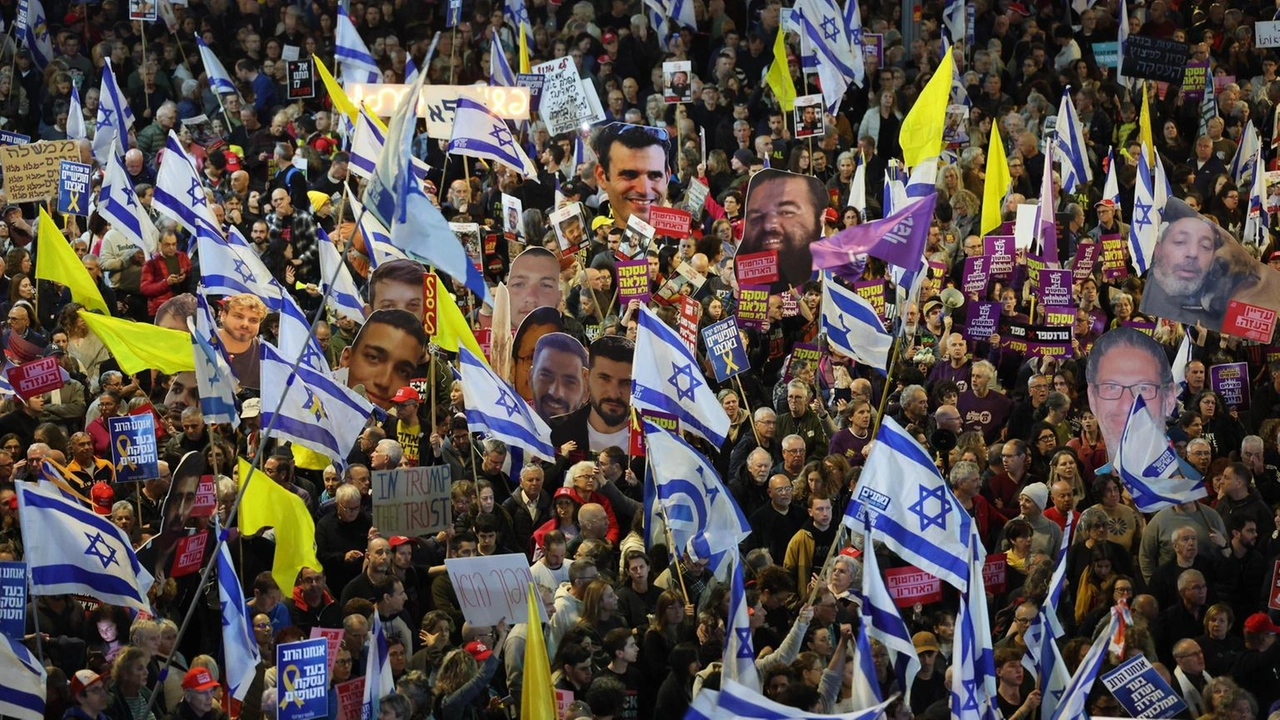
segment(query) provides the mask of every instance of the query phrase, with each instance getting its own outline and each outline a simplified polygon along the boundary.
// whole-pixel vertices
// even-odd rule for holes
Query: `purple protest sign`
[[[1038,270],[1036,293],[1041,303],[1050,306],[1068,306],[1072,304],[1072,287],[1071,270],[1066,269],[1042,268]]]
[[[963,265],[963,291],[967,294],[975,294],[980,297],[984,295],[988,285],[992,258],[983,256],[965,258]]]
[[[649,302],[650,294],[649,268],[647,259],[643,258],[636,260],[625,260],[617,263],[617,279],[619,295],[619,304],[625,308],[632,299],[637,300],[643,303]]]
[[[1209,367],[1209,386],[1221,396],[1228,407],[1233,410],[1248,410],[1250,403],[1249,377],[1247,363],[1239,362],[1215,365]]]
[[[1101,248],[1097,243],[1087,242],[1078,244],[1072,268],[1074,281],[1081,281],[1091,274],[1098,259]]]
[[[984,254],[992,260],[989,269],[991,277],[1007,281],[1013,273],[1015,256],[1015,240],[1013,235],[988,235],[984,240]]]
[[[1000,311],[1000,303],[995,301],[978,301],[970,304],[967,324],[964,331],[965,337],[969,340],[980,342],[989,341],[992,335],[996,334],[999,325]]]

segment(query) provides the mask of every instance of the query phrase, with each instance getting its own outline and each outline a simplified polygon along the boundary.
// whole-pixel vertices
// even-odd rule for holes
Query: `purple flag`
[[[1040,241],[1041,256],[1053,267],[1059,266],[1059,256],[1056,223],[1056,203],[1054,199],[1051,168],[1047,166],[1042,176],[1042,183],[1039,201],[1037,207],[1037,218]]]
[[[852,261],[857,255],[868,254],[903,268],[915,269],[920,265],[937,199],[936,192],[908,204],[888,218],[851,227],[810,245],[815,270],[836,268]]]

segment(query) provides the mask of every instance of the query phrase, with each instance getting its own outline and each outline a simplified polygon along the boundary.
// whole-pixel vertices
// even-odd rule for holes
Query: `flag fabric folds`
[[[1075,192],[1079,186],[1092,181],[1092,170],[1088,161],[1088,151],[1083,135],[1083,128],[1071,98],[1070,88],[1066,87],[1063,92],[1058,112],[1055,139],[1056,155],[1061,162],[1062,176],[1062,189],[1069,193]]]
[[[18,37],[30,52],[33,62],[42,69],[55,57],[48,27],[48,19],[41,0],[19,0],[16,21]]]
[[[336,18],[336,32],[334,52],[336,62],[346,82],[378,83],[382,77],[376,61],[358,32],[345,7],[339,5]]]
[[[235,379],[225,358],[195,326],[195,320],[190,318],[188,322],[191,332],[191,345],[195,361],[195,371],[203,419],[210,423],[229,423],[238,428],[239,416],[235,406]]]
[[[1217,105],[1214,88],[1214,73],[1210,71],[1205,73],[1205,85],[1203,91],[1200,109],[1200,120],[1199,129],[1200,135],[1208,135],[1208,124],[1210,120],[1217,116]]]
[[[322,566],[315,553],[315,528],[314,521],[301,498],[278,484],[272,479],[240,457],[238,477],[243,491],[238,517],[239,528],[244,535],[253,535],[267,527],[273,527],[277,538],[287,538],[289,542],[276,542],[271,575],[279,583],[295,583],[300,570],[304,567],[320,570]],[[268,405],[264,399],[263,410],[264,415]],[[261,425],[265,428],[268,424],[264,419]]]
[[[867,254],[902,268],[912,269],[920,264],[927,239],[930,222],[937,202],[937,193],[929,193],[924,197],[907,203],[882,219],[854,226],[812,243],[810,247],[815,269],[828,269],[850,262],[855,255]]]
[[[225,238],[219,233],[201,224],[196,233],[196,243],[200,260],[201,283],[207,293],[231,295],[245,293],[257,295],[270,305],[277,303],[280,289],[256,252],[241,235],[239,229],[233,225]]]
[[[110,222],[113,229],[123,234],[149,258],[158,250],[158,232],[150,218],[140,204],[119,156],[112,152],[105,165],[104,178],[99,194],[97,208],[102,217]]]
[[[1036,225],[1034,234],[1042,259],[1051,267],[1057,267],[1060,262],[1056,222],[1056,201],[1053,190],[1053,172],[1042,173],[1042,181],[1038,201],[1036,207]]]
[[[104,65],[100,86],[100,98],[96,121],[93,145],[93,156],[101,163],[105,163],[111,154],[122,154],[129,145],[128,132],[134,121],[133,113],[117,81],[109,58],[104,58]]]
[[[349,270],[343,262],[336,248],[323,230],[318,228],[317,231],[322,283],[321,290],[325,290],[332,278],[334,287],[329,291],[326,303],[328,309],[338,315],[344,315],[360,323],[365,319],[364,304]]]
[[[194,370],[196,366],[189,339],[183,332],[150,324],[95,314],[82,309],[78,313],[92,331],[108,348],[123,372],[131,375],[150,368],[169,374]]]
[[[1144,513],[1153,513],[1166,507],[1199,499],[1208,495],[1199,473],[1178,456],[1167,436],[1163,423],[1155,419],[1146,409],[1146,402],[1140,395],[1134,402],[1127,419],[1120,443],[1114,454],[1114,468],[1131,495],[1138,510]]]
[[[934,73],[901,123],[900,140],[905,166],[912,167],[929,158],[939,155],[943,145],[943,132],[949,101],[954,69],[953,52],[946,52]]]
[[[1146,274],[1158,238],[1160,218],[1164,208],[1156,203],[1154,177],[1144,158],[1138,162],[1137,182],[1134,187],[1134,208],[1129,231],[1129,245],[1131,257],[1138,274]]]
[[[755,665],[755,655],[750,624],[750,609],[747,603],[741,563],[735,556],[732,561],[729,612],[728,618],[729,626],[726,630],[722,672],[723,677],[732,679],[755,691],[760,691],[760,677]]]
[[[527,584],[527,616],[528,620],[523,660],[523,673],[520,709],[520,717],[535,720],[552,720],[558,717],[555,695],[552,682],[546,643],[539,612],[540,602],[533,582]]]
[[[260,345],[262,398],[261,423],[262,428],[272,427],[277,438],[290,440],[334,459],[343,460],[347,455],[374,409],[368,402],[328,376],[301,364],[293,368],[293,358],[286,359],[277,348],[263,341]]]
[[[1128,609],[1122,604],[1111,609],[1111,615],[1106,630],[1099,634],[1068,684],[1061,700],[1048,720],[1060,720],[1085,717],[1085,703],[1105,659],[1109,648],[1118,639],[1122,644]]]
[[[1151,117],[1149,97],[1147,83],[1143,80],[1141,103],[1138,121],[1138,132],[1144,160],[1149,165],[1153,165],[1155,160],[1155,144],[1151,122]]]
[[[43,720],[46,706],[46,672],[43,664],[17,639],[0,636],[0,676],[5,680],[0,685],[0,715],[21,720]]]
[[[698,708],[709,712],[708,718],[733,718],[737,720],[771,720],[775,719],[812,720],[874,720],[883,717],[885,708],[899,697],[896,693],[879,704],[863,709],[843,714],[823,714],[801,711],[793,707],[780,704],[749,688],[726,677],[722,682],[719,694],[714,699],[717,705],[713,708],[702,705]]]
[[[1243,242],[1255,244],[1260,247],[1265,247],[1269,222],[1269,214],[1266,208],[1266,175],[1265,166],[1262,160],[1262,151],[1260,145],[1256,151],[1256,156],[1253,166],[1253,179],[1251,184],[1245,225],[1242,237]]]
[[[823,296],[821,310],[821,326],[834,350],[849,356],[882,372],[887,372],[888,361],[893,339],[885,330],[871,303],[829,277],[823,283]]]
[[[469,429],[473,432],[486,432],[512,446],[520,446],[535,455],[552,461],[555,457],[555,449],[551,443],[551,429],[514,390],[506,381],[498,377],[482,358],[464,346],[459,349],[459,358],[463,384],[472,400],[467,404],[466,413]]]
[[[491,42],[490,57],[489,80],[491,86],[512,87],[516,85],[516,75],[510,65],[496,33]]]
[[[217,583],[221,608],[223,645],[225,661],[225,675],[228,688],[235,699],[243,701],[256,675],[257,666],[261,659],[258,644],[250,633],[250,625],[245,610],[245,595],[233,565],[228,544],[220,541],[217,551]]]
[[[872,539],[872,532],[869,513],[863,525],[864,539],[862,560],[861,609],[862,626],[866,628],[868,637],[877,640],[885,646],[901,688],[910,688],[921,667],[910,630],[902,618],[881,574]]]
[[[1243,184],[1247,179],[1253,177],[1254,168],[1258,166],[1257,153],[1261,146],[1258,132],[1253,123],[1246,123],[1238,148],[1231,161],[1228,170],[1234,184],[1238,186]]]
[[[39,210],[35,278],[53,281],[68,287],[71,292],[73,300],[92,310],[97,310],[110,316],[110,310],[92,278],[48,213],[42,206]]]
[[[990,138],[986,154],[986,172],[982,199],[981,228],[982,235],[988,234],[999,228],[1003,221],[1003,203],[1011,181],[1007,158],[997,123],[992,123]]]
[[[816,56],[824,107],[829,114],[837,112],[848,86],[855,75],[855,64],[861,64],[861,53],[849,41],[844,26],[845,19],[840,7],[832,0],[799,0],[796,5],[802,35],[807,38]]]
[[[718,446],[725,444],[729,428],[728,418],[720,407],[714,391],[707,383],[693,354],[677,333],[661,321],[655,313],[644,305],[640,307],[632,375],[632,404],[635,408],[652,410],[676,416],[684,430],[691,432]]]
[[[1114,148],[1109,148],[1108,152],[1107,169],[1107,174],[1105,179],[1102,200],[1112,200],[1118,220],[1121,207],[1118,181],[1116,173],[1116,159]]]
[[[765,79],[782,109],[790,113],[794,108],[796,96],[796,90],[789,68],[787,51],[785,43],[785,33],[780,27],[776,34],[773,49],[773,59],[767,71]]]
[[[215,95],[238,94],[235,83],[217,56],[207,45],[197,33],[195,37],[199,51],[202,64],[210,86]]]
[[[497,116],[484,105],[466,97],[458,97],[451,138],[447,148],[447,153],[491,160],[507,166],[528,179],[537,181],[538,169],[520,147],[504,120]]]
[[[396,690],[390,665],[388,643],[379,613],[375,611],[372,615],[372,621],[367,641],[367,653],[362,702],[362,719],[369,720],[379,717],[380,699]]]
[[[153,201],[156,210],[175,221],[193,236],[198,235],[200,228],[221,237],[220,227],[208,204],[208,200],[195,168],[194,162],[183,148],[175,132],[170,130],[165,146],[162,159],[157,170]]]
[[[852,66],[853,73],[852,82],[859,87],[865,87],[865,46],[860,8],[858,0],[846,0],[843,12],[843,24],[847,43],[852,48],[854,64]]]
[[[139,562],[127,536],[107,518],[65,496],[53,483],[18,483],[17,488],[26,562],[30,573],[30,587],[33,594],[52,595],[75,594],[91,596],[105,603],[152,613],[146,594],[153,582],[153,577]]]
[[[77,87],[73,83],[71,91],[66,128],[67,139],[87,139],[87,134],[82,105]]]
[[[347,117],[348,121],[354,125],[357,117],[357,108],[319,57],[313,55],[312,58],[317,74],[320,78],[329,96],[334,109]]]

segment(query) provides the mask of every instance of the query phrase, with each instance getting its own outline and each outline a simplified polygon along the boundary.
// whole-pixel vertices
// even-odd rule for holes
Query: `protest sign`
[[[173,555],[173,564],[169,576],[175,578],[191,574],[200,570],[203,564],[205,550],[211,533],[201,531],[178,539]]]
[[[551,213],[548,218],[555,231],[560,249],[562,258],[575,254],[587,239],[587,224],[584,218],[580,201],[567,204]]]
[[[885,282],[881,280],[868,280],[853,283],[853,288],[856,293],[870,304],[877,315],[883,322],[886,318],[885,305],[886,301],[885,292]]]
[[[21,145],[29,143],[31,140],[30,136],[6,130],[0,130],[0,145]]]
[[[678,326],[678,333],[688,349],[694,354],[697,350],[698,324],[701,313],[701,304],[689,296],[681,296],[679,305]]]
[[[212,475],[203,475],[198,481],[196,495],[192,505],[191,516],[199,518],[207,518],[212,516],[216,510],[217,504],[215,483]]]
[[[545,76],[535,73],[517,73],[516,78],[516,86],[528,90],[530,97],[530,105],[529,109],[531,114],[538,111],[541,93],[545,80]]]
[[[899,568],[889,568],[884,571],[887,590],[897,607],[909,607],[917,603],[927,604],[941,601],[942,596],[940,579],[922,570],[910,566]]]
[[[797,97],[794,102],[792,127],[794,128],[794,136],[798,139],[820,137],[824,135],[824,125],[823,120],[824,110],[823,96],[819,93]],[[944,139],[950,141],[949,137]]]
[[[505,237],[510,241],[522,237],[521,219],[523,214],[523,204],[520,198],[504,193],[502,197],[503,229]]]
[[[644,257],[656,233],[655,227],[634,213],[629,218],[623,231],[623,235],[618,249],[615,254],[620,259],[635,259]]]
[[[316,78],[311,57],[307,59],[286,61],[287,95],[289,100],[310,99],[316,95]]]
[[[556,135],[577,131],[582,125],[600,121],[603,117],[595,118],[575,62],[570,56],[557,59],[531,67],[532,72],[544,76],[539,102],[539,114],[547,125],[550,133]]]
[[[646,258],[635,260],[626,260],[618,262],[616,266],[619,301],[619,305],[624,308],[634,299],[642,303],[647,303],[650,296],[649,264]]]
[[[997,594],[1005,592],[1007,585],[1007,556],[1002,553],[987,555],[983,567],[983,578],[986,591]]]
[[[325,638],[327,645],[327,666],[331,673],[336,654],[336,652],[341,643],[344,636],[344,631],[340,628],[331,628],[313,627],[310,634],[310,638]]]
[[[768,301],[768,287],[752,286],[740,286],[737,317],[743,326],[754,328],[762,328],[767,319]]]
[[[628,454],[632,457],[641,457],[647,454],[642,426],[642,421],[647,421],[672,434],[679,434],[679,421],[674,415],[658,411],[638,409],[632,416],[632,420],[629,424],[629,445]]]
[[[1069,326],[1073,325],[1075,318],[1075,309],[1070,306],[1059,306],[1045,305],[1043,308],[1045,315],[1044,321],[1046,325],[1053,326]]]
[[[1098,42],[1092,43],[1092,48],[1095,60],[1099,68],[1114,68],[1119,67],[1117,63],[1119,56],[1119,43],[1115,41],[1109,42]]]
[[[989,281],[989,270],[992,258],[984,256],[966,257],[963,262],[963,291],[967,294],[976,295],[980,297],[984,295]]]
[[[161,477],[158,470],[158,447],[156,439],[154,416],[147,414],[108,418],[108,423],[113,463],[115,467],[117,482],[132,482]]]
[[[372,480],[374,524],[384,536],[401,535],[412,537],[435,534],[452,526],[452,507],[450,499],[451,475],[446,465],[374,471]]]
[[[422,326],[429,337],[438,333],[438,315],[439,301],[438,294],[441,284],[434,273],[428,272],[423,274],[423,296],[422,300],[423,314]]]
[[[11,639],[20,640],[25,636],[25,612],[27,600],[26,565],[22,562],[0,562],[0,634]]]
[[[1133,328],[1148,336],[1153,336],[1155,328],[1155,322],[1131,320],[1123,323],[1124,326]]]
[[[64,383],[61,369],[58,364],[58,356],[49,356],[10,368],[7,372],[8,379],[15,392],[22,398],[27,399],[60,388]]]
[[[740,285],[759,285],[772,283],[778,281],[779,277],[778,266],[778,254],[776,250],[768,250],[760,252],[739,254],[734,258],[734,269]]]
[[[874,33],[864,33],[862,37],[864,58],[869,59],[874,59],[876,68],[883,66],[883,53],[884,43],[882,34]]]
[[[794,317],[799,314],[799,301],[793,293],[788,292],[781,294],[782,304],[782,316],[785,318]]]
[[[1072,266],[1073,280],[1077,282],[1082,281],[1091,274],[1096,263],[1101,249],[1097,243],[1087,242],[1078,243],[1076,254]]]
[[[525,623],[527,619],[527,588],[532,579],[527,558],[520,553],[467,558],[445,559],[446,567],[465,619],[473,625],[492,626],[504,619],[509,624]],[[538,607],[542,622],[546,623],[545,610],[539,602]]]
[[[666,104],[692,103],[692,87],[691,83],[692,63],[687,61],[669,61],[663,62],[662,70],[663,74],[663,99]]]
[[[1139,654],[1100,677],[1106,688],[1132,718],[1170,718],[1179,716],[1186,708],[1185,703],[1155,669],[1144,655]]]
[[[1015,256],[1015,238],[1011,235],[989,235],[984,238],[984,255],[990,258],[990,264],[988,271],[993,279],[1008,280],[1013,272]]]
[[[703,208],[710,191],[709,187],[701,182],[695,180],[689,184],[686,193],[684,208],[691,213],[700,213]]]
[[[1112,280],[1124,277],[1128,272],[1125,262],[1126,241],[1120,234],[1105,234],[1100,237],[1103,279]]]
[[[1276,318],[1276,311],[1270,308],[1245,303],[1232,299],[1228,303],[1222,322],[1221,332],[1257,342],[1269,342],[1273,334]]]
[[[1248,410],[1250,405],[1250,394],[1248,365],[1244,362],[1222,364],[1214,365],[1209,368],[1209,384],[1211,389],[1219,394],[1230,410]]]
[[[968,316],[968,322],[964,330],[964,335],[966,339],[977,342],[986,342],[990,340],[991,336],[996,334],[999,325],[1000,311],[1000,303],[996,301],[978,301],[970,304],[970,310]]]
[[[1275,561],[1271,581],[1271,588],[1269,594],[1268,608],[1275,610],[1280,610],[1280,558]]]
[[[791,353],[786,359],[783,372],[783,380],[789,380],[797,376],[800,369],[807,366],[812,369],[816,369],[821,357],[819,347],[813,343],[799,343],[794,345]]]
[[[677,208],[652,207],[649,214],[649,222],[658,235],[681,238],[689,235],[691,223],[691,215],[689,211]]]
[[[59,183],[62,160],[78,162],[81,156],[77,141],[71,140],[53,141],[42,141],[19,145],[0,145],[0,167],[3,171],[7,202],[12,203],[42,201],[53,196]]]
[[[1072,327],[1047,327],[1015,322],[1008,324],[1008,331],[1000,335],[1001,347],[1009,351],[1031,357],[1050,357],[1065,358],[1071,355]]]
[[[1180,94],[1184,101],[1200,102],[1203,97],[1209,71],[1209,60],[1187,62],[1185,66]]]
[[[1255,30],[1254,35],[1255,39],[1254,46],[1260,48],[1280,47],[1280,21],[1272,20],[1268,21],[1259,21],[1255,23]]]
[[[1129,35],[1122,49],[1122,72],[1126,78],[1145,78],[1173,84],[1181,83],[1189,56],[1187,44],[1176,40],[1138,35]]]
[[[66,214],[81,216],[87,216],[90,199],[90,182],[91,168],[89,164],[63,160],[59,165],[58,206],[59,211]]]
[[[361,720],[362,718],[365,677],[357,677],[334,685],[333,690],[336,695],[338,702],[337,720]]]
[[[1071,270],[1065,269],[1042,268],[1038,270],[1037,294],[1042,304],[1054,306],[1066,306],[1072,304],[1072,289]]]
[[[325,638],[304,640],[281,644],[276,647],[276,666],[278,670],[278,684],[276,690],[277,720],[310,720],[328,716],[328,691],[327,644]]]
[[[707,357],[711,362],[718,382],[724,382],[750,368],[749,360],[743,345],[735,317],[731,316],[705,327],[702,331]]]
[[[673,305],[677,303],[679,297],[686,295],[696,295],[698,291],[706,281],[706,276],[700,273],[687,262],[680,262],[675,271],[659,288],[654,299],[658,302],[665,305]]]
[[[158,8],[157,3],[152,0],[129,0],[128,9],[130,21],[134,21],[153,22],[157,20],[158,14]]]

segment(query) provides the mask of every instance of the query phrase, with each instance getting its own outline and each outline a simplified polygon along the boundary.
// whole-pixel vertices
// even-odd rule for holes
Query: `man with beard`
[[[365,554],[364,570],[344,586],[339,605],[345,607],[348,602],[354,598],[371,599],[378,596],[375,590],[391,576],[392,551],[388,539],[376,536],[368,541]]]
[[[821,237],[822,214],[829,201],[822,183],[814,178],[773,169],[766,169],[755,175],[749,183],[746,204],[744,233],[738,254],[744,254],[777,250],[780,281],[790,286],[800,285],[812,276],[812,259],[809,244]]]
[[[1158,423],[1171,415],[1176,405],[1177,387],[1174,382],[1168,359],[1161,347],[1150,337],[1130,327],[1120,327],[1107,332],[1096,341],[1090,354],[1086,371],[1089,405],[1098,420],[1110,457],[1114,460],[1127,419],[1136,397],[1142,396],[1147,410]]]
[[[218,330],[218,337],[226,352],[230,367],[243,388],[254,390],[259,389],[260,359],[258,332],[268,310],[265,305],[255,294],[243,293],[228,298],[224,303],[221,326]]]
[[[626,446],[629,441],[631,378],[634,344],[622,336],[606,335],[594,342],[590,347],[587,380],[589,401],[587,405],[562,417],[552,432],[552,444],[571,461],[577,461],[587,457],[587,451],[597,453],[610,446]]]
[[[1154,249],[1151,260],[1150,281],[1143,296],[1142,312],[1178,320],[1188,324],[1202,322],[1208,327],[1218,327],[1221,322],[1220,312],[1205,307],[1204,296],[1215,289],[1206,285],[1206,280],[1214,263],[1215,254],[1224,244],[1224,233],[1181,201],[1172,197],[1166,204],[1165,220],[1167,224]]]
[[[669,166],[667,154],[667,134],[662,130],[618,123],[606,127],[596,136],[595,149],[599,161],[595,171],[597,184],[605,189],[616,227],[626,228],[632,213],[648,222],[650,208],[665,199],[669,180]]]
[[[586,382],[588,357],[586,350],[577,340],[565,333],[551,333],[541,337],[535,347],[529,381],[534,410],[545,420],[572,412],[581,406]]]

